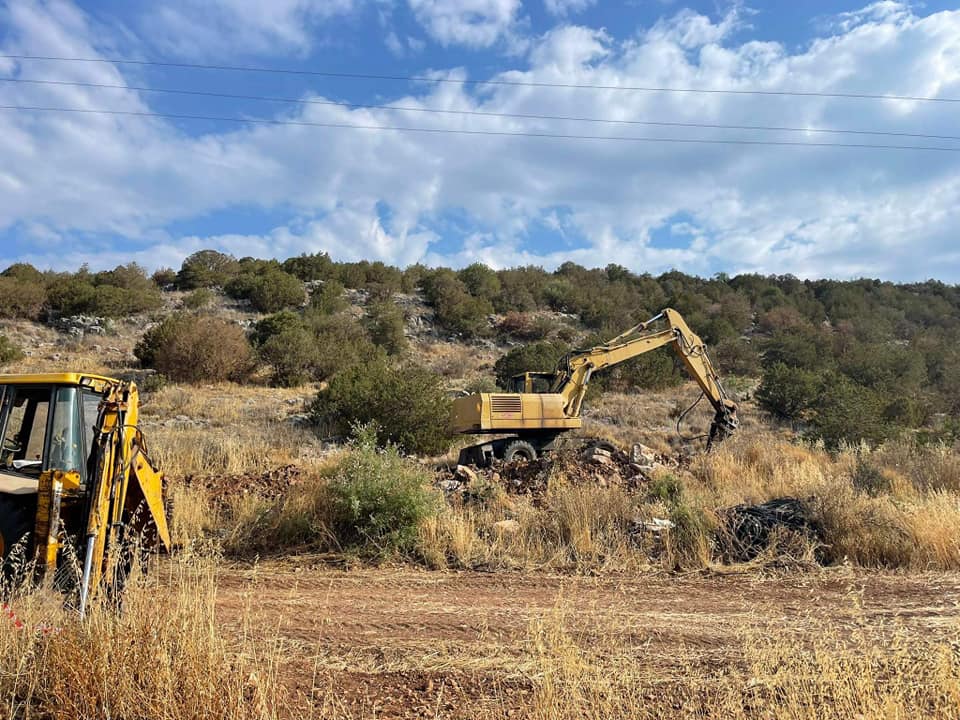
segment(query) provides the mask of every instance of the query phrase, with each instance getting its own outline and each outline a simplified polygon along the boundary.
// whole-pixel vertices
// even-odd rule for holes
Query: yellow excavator
[[[581,408],[588,385],[594,373],[667,345],[672,347],[713,407],[715,414],[708,437],[708,446],[734,432],[738,426],[737,405],[727,394],[707,354],[704,342],[691,330],[678,312],[668,307],[649,320],[642,322],[607,342],[588,349],[566,354],[553,372],[526,372],[512,377],[511,392],[473,394],[456,399],[453,404],[450,427],[457,434],[485,434],[510,435],[466,448],[460,452],[460,464],[486,467],[495,459],[510,461],[517,459],[532,460],[551,448],[562,433],[582,427]],[[660,323],[664,325],[661,330],[650,330]]]
[[[7,580],[30,569],[36,582],[45,581],[76,591],[81,615],[96,592],[118,590],[130,563],[132,548],[170,550],[170,536],[164,508],[163,477],[149,457],[144,439],[138,427],[139,399],[136,384],[98,375],[77,373],[0,375],[0,555]]]

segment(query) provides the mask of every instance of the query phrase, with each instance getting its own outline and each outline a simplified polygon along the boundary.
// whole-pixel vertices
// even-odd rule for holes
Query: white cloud
[[[0,226],[33,237],[29,261],[70,268],[85,260],[99,266],[135,259],[147,265],[177,264],[182,256],[207,245],[242,255],[285,256],[324,249],[341,259],[373,258],[403,264],[420,260],[460,264],[481,260],[497,266],[571,260],[593,266],[617,262],[643,272],[678,268],[707,275],[719,269],[821,276],[939,277],[960,282],[955,229],[960,226],[960,157],[957,153],[534,139],[277,126],[242,127],[193,136],[164,121],[142,118],[0,113]],[[960,11],[922,17],[894,13],[837,30],[795,53],[774,42],[731,41],[730,22],[682,13],[621,43],[597,29],[564,25],[535,40],[526,67],[502,74],[501,79],[537,83],[926,94],[960,97]],[[509,85],[489,86],[478,94],[470,87],[446,82],[389,102],[396,105],[472,111],[709,123],[922,130],[934,134],[956,134],[955,112],[945,103],[866,102],[840,99],[592,90]],[[309,105],[278,117],[308,121],[457,129],[654,137],[803,139],[802,135],[432,114]],[[95,32],[83,15],[66,3],[15,2],[0,17],[8,32],[2,51],[96,56]],[[4,90],[12,103],[148,109],[150,101],[137,93],[61,87],[41,89],[18,85]],[[282,218],[271,231],[206,237],[172,235],[170,224],[233,208],[262,209]],[[108,63],[70,67],[73,79],[122,84],[124,78]],[[907,139],[814,136],[822,142],[860,141],[903,144]],[[529,240],[545,231],[556,234],[551,245]],[[107,237],[128,236],[129,252]]]
[[[432,37],[443,45],[464,45],[476,48],[489,47],[506,35],[514,24],[521,5],[520,0],[407,0],[410,8],[418,20]]]
[[[144,36],[168,52],[191,58],[217,57],[224,55],[279,55],[287,52],[304,53],[311,48],[314,38],[313,32],[321,22],[351,12],[359,2],[355,0],[172,0],[156,4],[143,22]]]
[[[581,12],[595,4],[597,0],[544,0],[545,9],[552,15],[559,16],[564,16]]]

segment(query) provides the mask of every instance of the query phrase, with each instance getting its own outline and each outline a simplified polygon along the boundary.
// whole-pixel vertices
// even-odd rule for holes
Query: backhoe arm
[[[80,613],[84,613],[88,599],[96,590],[105,571],[108,583],[113,581],[113,569],[107,565],[117,562],[121,551],[120,542],[130,542],[139,534],[143,536],[138,539],[148,546],[159,546],[168,551],[170,547],[170,537],[162,499],[162,476],[147,456],[144,440],[138,428],[139,396],[134,383],[121,383],[109,389],[102,401],[95,429],[95,464],[89,496],[84,563],[81,590]]]
[[[707,354],[705,344],[687,325],[680,314],[668,307],[652,319],[637,325],[607,342],[584,351],[567,355],[561,360],[553,390],[564,396],[566,414],[572,417],[579,416],[584,395],[592,375],[595,371],[608,368],[666,345],[671,345],[682,361],[688,372],[698,384],[715,409],[715,417],[711,429],[709,442],[723,437],[734,431],[738,425],[736,404],[729,399]],[[664,319],[667,328],[655,332],[645,333],[648,327]]]

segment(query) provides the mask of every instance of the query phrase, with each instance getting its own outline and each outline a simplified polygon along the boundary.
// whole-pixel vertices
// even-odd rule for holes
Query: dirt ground
[[[801,642],[824,623],[839,633],[864,627],[881,634],[893,625],[928,635],[949,635],[960,623],[960,576],[953,574],[894,574],[841,568],[776,576],[711,574],[578,577],[520,573],[432,572],[408,568],[342,570],[330,567],[320,559],[301,558],[225,567],[218,581],[218,612],[225,625],[260,636],[285,658],[275,671],[296,707],[306,714],[365,717],[519,717],[532,691],[536,670],[532,661],[531,626],[539,620],[562,615],[564,625],[583,646],[610,641],[629,651],[639,671],[657,683],[681,682],[692,673],[716,674],[719,668],[737,668],[746,639],[763,633],[780,632],[787,642]]]

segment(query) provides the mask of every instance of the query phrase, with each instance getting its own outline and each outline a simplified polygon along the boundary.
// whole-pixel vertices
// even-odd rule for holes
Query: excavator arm
[[[571,417],[579,416],[587,386],[594,372],[605,369],[669,344],[680,358],[689,374],[697,383],[714,408],[715,416],[711,429],[708,444],[727,436],[738,427],[737,406],[727,395],[709,358],[704,342],[689,327],[677,311],[667,308],[654,317],[631,328],[609,341],[584,351],[569,354],[560,361],[552,390],[563,396],[565,413]],[[649,328],[660,321],[665,321],[665,328],[658,331],[647,332]]]
[[[123,560],[123,542],[129,543],[135,538],[147,545],[169,550],[171,542],[162,499],[162,476],[149,459],[143,438],[138,428],[139,398],[134,383],[119,383],[108,391],[101,403],[95,430],[95,467],[89,499],[79,613],[84,614],[88,599],[98,586],[104,574],[111,583],[116,570],[112,565]]]

